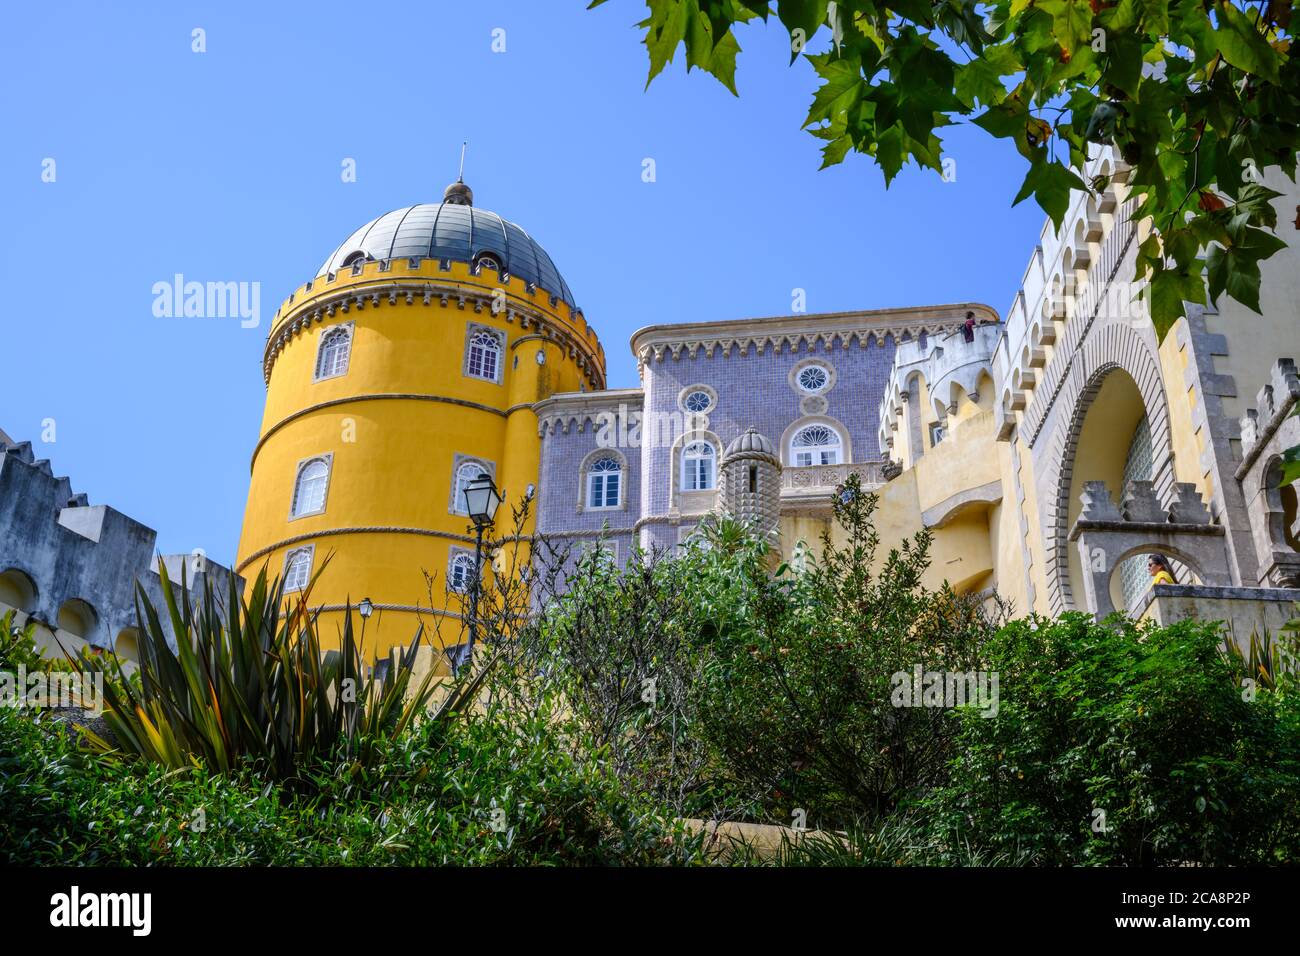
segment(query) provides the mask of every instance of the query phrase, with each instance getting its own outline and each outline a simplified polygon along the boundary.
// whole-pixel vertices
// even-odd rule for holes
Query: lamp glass
[[[487,524],[492,522],[501,500],[500,496],[494,486],[490,476],[481,474],[467,485],[464,491],[467,513],[476,524]]]

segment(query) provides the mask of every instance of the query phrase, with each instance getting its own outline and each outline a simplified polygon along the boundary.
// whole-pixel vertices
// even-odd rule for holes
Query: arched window
[[[303,463],[299,469],[294,490],[291,514],[293,518],[319,513],[324,510],[330,470],[330,462],[324,458],[316,458]]]
[[[452,511],[459,514],[468,514],[465,491],[469,484],[482,475],[491,475],[484,467],[476,462],[465,462],[456,469]]]
[[[285,593],[303,590],[310,582],[314,547],[306,547],[290,551],[286,557],[284,575],[284,589]]]
[[[350,355],[351,334],[348,326],[339,326],[322,333],[319,347],[314,380],[321,380],[344,375],[348,370]]]
[[[825,425],[813,424],[800,429],[794,436],[791,442],[791,460],[795,466],[826,465],[839,464],[842,444],[839,434],[835,430]]]
[[[475,261],[476,270],[486,267],[498,272],[502,271],[500,262],[495,256],[488,254],[481,254]]]
[[[449,563],[447,577],[448,589],[454,591],[465,591],[469,589],[473,581],[474,567],[474,559],[472,555],[462,552],[458,552],[453,554]]]
[[[681,487],[683,491],[712,490],[715,485],[715,466],[716,451],[710,442],[698,441],[687,445],[682,451]]]
[[[498,377],[502,347],[498,336],[489,331],[481,330],[474,333],[470,339],[466,370],[469,376],[496,382]]]
[[[587,507],[592,509],[603,508],[617,508],[620,503],[622,466],[618,460],[610,455],[598,459],[589,466],[587,480]]]

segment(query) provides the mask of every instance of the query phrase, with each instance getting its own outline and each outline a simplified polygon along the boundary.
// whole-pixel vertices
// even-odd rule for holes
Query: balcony
[[[789,466],[782,469],[781,502],[784,510],[789,506],[809,506],[816,510],[829,509],[831,496],[837,487],[845,482],[850,474],[858,474],[863,490],[875,490],[883,484],[884,480],[881,470],[883,462],[873,461],[860,463],[795,467]]]

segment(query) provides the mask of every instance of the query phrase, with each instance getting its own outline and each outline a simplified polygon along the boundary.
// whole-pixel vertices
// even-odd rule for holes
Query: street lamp
[[[374,610],[374,605],[369,597],[364,597],[357,607],[362,620],[361,642],[364,646],[366,625]]]
[[[476,617],[480,583],[482,559],[483,533],[494,521],[496,512],[502,500],[490,476],[485,471],[466,485],[464,493],[467,513],[474,525],[476,537],[474,566],[470,602],[469,639],[459,663],[470,661],[476,637],[477,625]]]

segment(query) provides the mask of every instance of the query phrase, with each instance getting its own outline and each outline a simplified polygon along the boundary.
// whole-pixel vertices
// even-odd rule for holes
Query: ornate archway
[[[1122,456],[1126,456],[1136,424],[1144,414],[1150,431],[1152,452],[1151,479],[1160,498],[1167,501],[1175,478],[1168,412],[1158,361],[1147,339],[1126,323],[1108,323],[1091,335],[1078,353],[1058,395],[1058,423],[1047,447],[1049,451],[1043,526],[1046,532],[1046,572],[1052,614],[1078,608],[1071,571],[1070,527],[1081,506],[1076,494],[1085,480],[1107,480],[1116,487],[1122,482]],[[1125,405],[1133,420],[1129,431],[1113,438],[1114,457],[1120,459],[1120,472],[1114,475],[1089,473],[1098,469],[1090,462],[1079,468],[1080,461],[1087,462],[1088,447],[1080,460],[1080,446],[1090,414],[1109,380],[1115,387],[1117,374],[1127,381],[1131,393],[1115,397],[1116,405]]]

